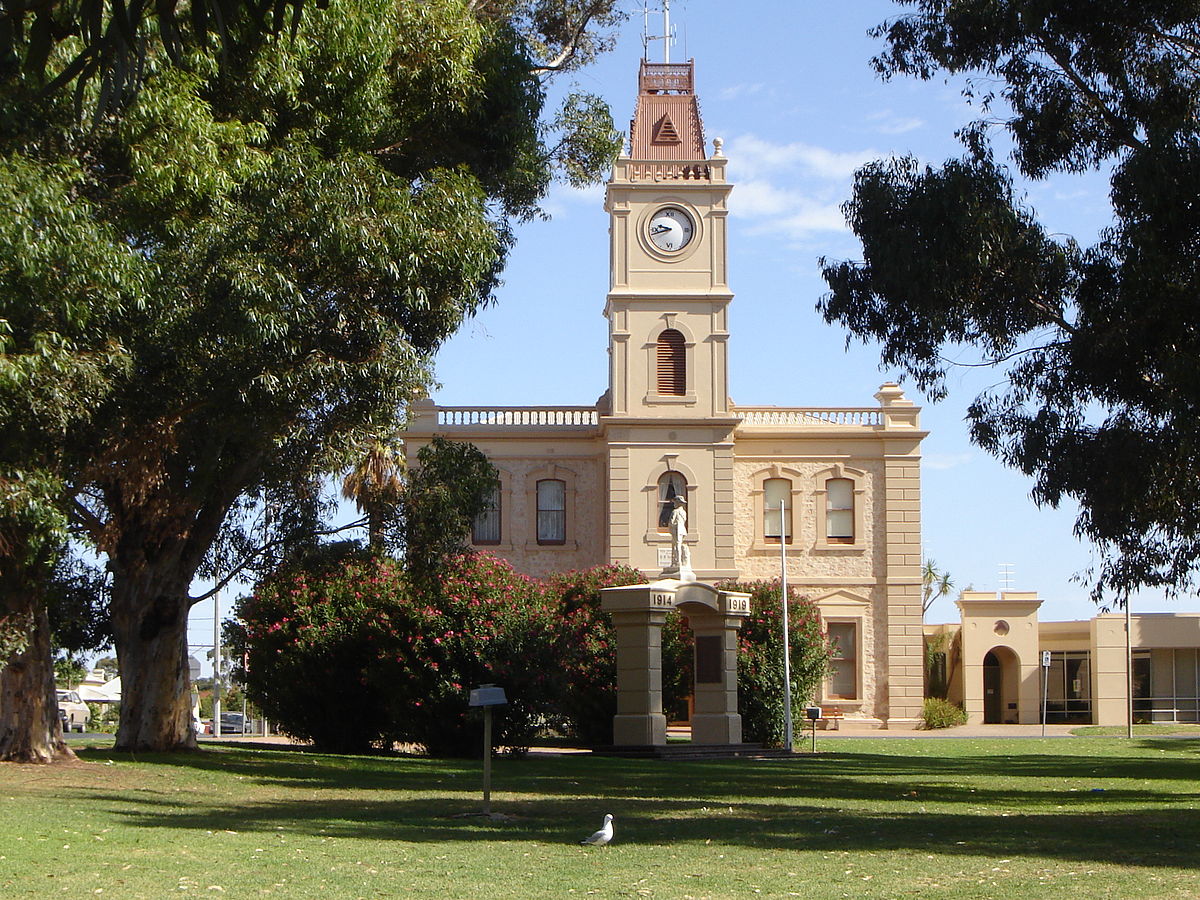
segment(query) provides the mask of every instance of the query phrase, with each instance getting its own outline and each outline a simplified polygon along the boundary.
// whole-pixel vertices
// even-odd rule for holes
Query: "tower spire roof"
[[[706,160],[703,126],[694,85],[694,59],[681,63],[653,63],[643,59],[640,64],[637,102],[630,130],[630,156],[635,159],[656,160]]]

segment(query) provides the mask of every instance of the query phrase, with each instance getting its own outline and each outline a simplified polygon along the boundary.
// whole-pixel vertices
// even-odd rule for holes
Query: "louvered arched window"
[[[686,349],[684,335],[676,329],[666,329],[659,335],[656,354],[657,390],[659,395],[682,396],[686,395]]]

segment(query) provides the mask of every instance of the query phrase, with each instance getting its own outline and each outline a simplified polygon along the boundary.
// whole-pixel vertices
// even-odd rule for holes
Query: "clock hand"
[[[659,224],[651,228],[650,231],[651,234],[657,234],[673,230],[668,226],[663,224]]]

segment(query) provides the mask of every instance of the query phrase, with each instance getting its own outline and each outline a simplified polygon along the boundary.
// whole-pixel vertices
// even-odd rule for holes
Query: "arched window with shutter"
[[[686,348],[684,335],[676,329],[668,328],[659,335],[656,352],[657,391],[659,395],[675,396],[684,396],[686,392]]]

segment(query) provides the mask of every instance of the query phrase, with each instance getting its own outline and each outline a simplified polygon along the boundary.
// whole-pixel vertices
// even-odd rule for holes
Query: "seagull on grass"
[[[612,814],[605,815],[601,829],[597,831],[587,838],[579,842],[581,845],[602,846],[610,842],[614,834],[613,822],[614,816]]]

